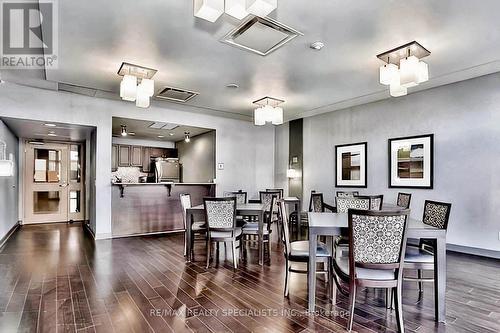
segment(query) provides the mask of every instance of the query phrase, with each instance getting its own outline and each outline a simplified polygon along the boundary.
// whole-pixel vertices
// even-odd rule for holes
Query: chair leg
[[[234,240],[231,242],[232,246],[233,262],[234,269],[236,270],[237,268],[236,251],[236,240]]]
[[[284,296],[287,297],[289,296],[289,288],[290,268],[290,264],[288,260],[289,259],[286,259],[286,263],[285,270],[286,268],[285,277],[285,283]]]
[[[187,231],[185,231],[184,238],[184,256],[188,255],[187,254]]]
[[[208,269],[210,264],[211,248],[211,241],[207,238],[206,246],[207,250],[206,253],[207,251],[207,258],[206,269]]]
[[[422,281],[418,281],[418,287],[419,293],[422,293],[423,291],[423,283]],[[419,280],[421,280],[423,275],[421,269],[418,269],[417,272],[417,276]]]
[[[395,299],[396,307],[395,305],[396,311],[396,315],[398,330],[400,333],[404,333],[403,313],[402,304],[402,295],[401,290],[402,288],[401,281],[395,289],[394,287],[393,293],[395,293]]]
[[[354,312],[355,307],[356,291],[356,286],[355,282],[351,282],[350,284],[349,303],[349,318],[348,322],[347,329],[350,333],[351,329],[352,331]]]

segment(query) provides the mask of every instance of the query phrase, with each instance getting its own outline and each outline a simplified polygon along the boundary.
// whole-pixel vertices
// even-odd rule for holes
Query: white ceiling
[[[51,122],[50,123],[39,121],[2,117],[1,119],[14,133],[19,138],[40,140],[49,141],[59,141],[82,142],[89,138],[94,127]],[[44,124],[52,124],[56,126],[49,127]],[[49,133],[55,134],[57,136],[50,136]]]
[[[494,0],[471,1],[467,0],[419,0],[397,1],[382,0],[334,1],[315,1],[293,0],[280,1],[278,9],[270,16],[303,33],[282,48],[264,57],[219,42],[220,38],[240,22],[226,15],[213,24],[193,17],[191,0],[151,0],[146,2],[133,0],[94,0],[91,5],[86,1],[66,0],[59,2],[59,70],[46,70],[46,80],[80,85],[118,94],[120,78],[116,73],[122,61],[159,69],[154,79],[158,91],[164,84],[196,91],[201,94],[189,101],[187,105],[214,110],[223,111],[222,116],[244,115],[249,120],[252,114],[252,101],[267,95],[286,100],[283,106],[287,119],[334,110],[390,97],[386,87],[378,84],[378,67],[382,64],[375,55],[415,39],[433,53],[426,59],[430,69],[430,81],[410,90],[412,92],[495,72],[500,71],[500,26],[498,19],[500,1]],[[3,72],[5,80],[32,83],[44,74],[24,71]],[[308,45],[317,40],[323,41],[326,45],[321,51],[311,50]],[[238,83],[239,89],[225,88],[228,83]],[[158,105],[172,106],[170,102],[154,101]]]

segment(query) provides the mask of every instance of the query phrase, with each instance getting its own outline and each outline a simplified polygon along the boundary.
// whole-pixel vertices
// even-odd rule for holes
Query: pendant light
[[[419,81],[419,59],[414,56],[410,56],[400,60],[400,82],[401,86],[408,88],[413,87],[418,85]]]
[[[132,75],[124,75],[122,80],[120,84],[120,96],[123,100],[130,101],[134,101],[136,100],[137,90],[137,77]]]
[[[260,99],[253,102],[255,104],[259,106],[254,111],[254,125],[259,126],[265,125],[268,121],[274,125],[279,125],[283,124],[284,120],[284,113],[283,108],[277,106],[285,101],[278,99],[270,97],[265,97]]]
[[[194,0],[194,16],[208,21],[214,23],[224,12],[224,0]]]
[[[184,135],[184,141],[187,143],[191,142],[190,141],[190,134],[189,132],[185,132]]]
[[[399,71],[398,66],[394,64],[389,63],[385,65],[380,67],[379,72],[380,79],[380,83],[385,85],[396,84],[394,83],[400,84],[399,81]]]
[[[125,137],[126,135],[127,137],[127,130],[126,125],[121,125],[121,136]]]

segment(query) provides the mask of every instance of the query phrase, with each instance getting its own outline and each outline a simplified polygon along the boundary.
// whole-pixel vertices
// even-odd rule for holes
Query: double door
[[[82,144],[64,143],[45,143],[39,146],[27,142],[25,160],[24,223],[35,223],[60,222],[84,220],[85,216],[84,203],[84,177],[83,168],[84,164]]]

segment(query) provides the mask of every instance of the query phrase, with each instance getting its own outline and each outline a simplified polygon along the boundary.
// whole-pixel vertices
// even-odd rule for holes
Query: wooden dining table
[[[259,203],[249,203],[245,204],[237,204],[236,209],[236,214],[239,216],[258,216],[258,226],[259,240],[258,244],[259,254],[259,265],[263,264],[264,251],[263,242],[264,218],[265,208],[263,204]],[[186,209],[186,221],[188,221],[186,228],[186,233],[187,251],[186,260],[191,263],[192,257],[192,252],[191,229],[193,221],[203,219],[205,213],[203,204]]]
[[[445,298],[446,286],[446,230],[427,225],[420,221],[409,217],[408,223],[407,238],[418,239],[423,238],[428,239],[432,239],[436,241],[436,252],[434,256],[435,266],[434,272],[435,296],[434,300],[435,312],[435,320],[438,322],[445,322],[446,310]],[[348,228],[348,213],[322,213],[308,212],[309,232],[309,254],[308,287],[308,310],[312,313],[315,309],[316,273],[316,260],[317,240],[318,236],[339,236],[342,228]],[[384,205],[383,210],[395,210],[401,208],[394,205]]]

